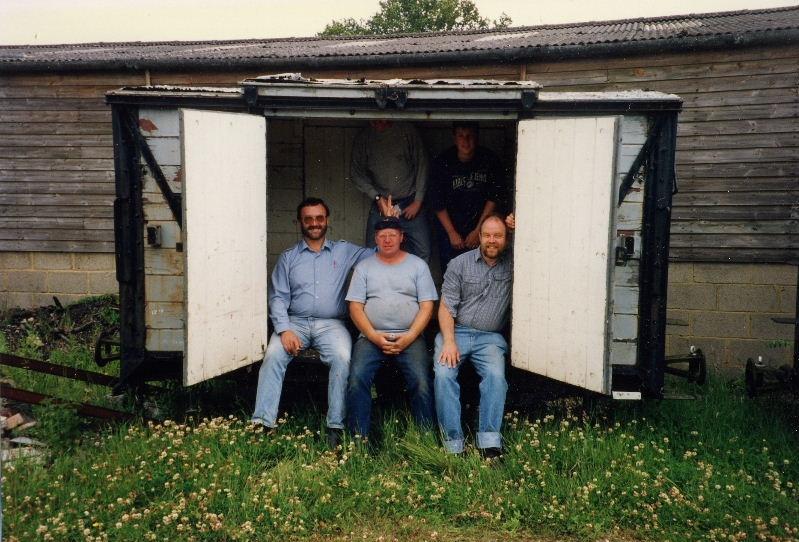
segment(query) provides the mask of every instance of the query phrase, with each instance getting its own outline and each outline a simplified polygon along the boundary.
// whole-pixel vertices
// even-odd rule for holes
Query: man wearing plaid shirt
[[[445,273],[438,316],[441,332],[436,336],[434,359],[436,411],[446,450],[457,455],[464,451],[464,438],[461,422],[460,388],[457,380],[460,364],[467,360],[472,362],[480,378],[479,424],[476,444],[485,457],[494,458],[502,455],[501,429],[507,386],[505,375],[505,359],[508,349],[507,342],[500,332],[507,323],[512,287],[512,256],[506,252],[509,228],[514,226],[512,215],[505,221],[497,215],[490,215],[480,224],[480,247],[452,259]]]

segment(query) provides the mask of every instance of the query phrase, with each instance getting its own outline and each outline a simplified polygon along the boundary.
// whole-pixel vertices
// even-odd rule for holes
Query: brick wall
[[[114,269],[114,255],[106,253],[77,253],[11,252],[0,252],[0,309],[15,307],[31,307],[53,304],[53,296],[57,296],[63,304],[71,303],[87,296],[119,292]]]
[[[778,365],[792,362],[794,329],[792,325],[777,324],[771,321],[772,317],[795,317],[797,268],[791,265],[671,263],[669,269],[667,354],[684,354],[692,344],[701,348],[707,357],[709,365],[716,372],[737,371],[743,367],[747,358],[762,355],[764,360]]]

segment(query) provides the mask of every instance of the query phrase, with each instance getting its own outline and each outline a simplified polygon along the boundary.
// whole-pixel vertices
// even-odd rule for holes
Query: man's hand
[[[411,204],[406,207],[402,213],[404,217],[408,220],[414,219],[419,212],[423,202],[415,200]]]
[[[383,353],[394,355],[398,355],[408,347],[413,341],[409,334],[404,334],[397,336],[396,340],[390,343],[391,347]]]
[[[479,246],[480,240],[479,233],[479,229],[475,229],[468,234],[464,242],[464,244],[466,247],[471,249]]]
[[[394,342],[388,340],[389,334],[379,332],[375,331],[374,333],[366,337],[374,344],[385,354],[392,354],[394,347]]]
[[[514,230],[515,228],[515,218],[514,213],[510,213],[505,219],[505,221],[506,227],[510,230]]]
[[[394,215],[393,205],[391,201],[391,196],[388,196],[388,199],[381,196],[377,200],[377,205],[380,215],[386,217]]]
[[[280,339],[283,347],[286,352],[292,356],[296,356],[302,348],[302,344],[300,339],[294,332],[290,330],[286,330],[280,334]]]
[[[448,236],[450,244],[454,249],[461,250],[464,246],[464,240],[457,231],[453,229],[451,232],[448,232]]]
[[[457,366],[460,360],[460,353],[456,343],[453,339],[449,341],[445,340],[443,344],[442,351],[438,363],[450,368],[453,368]]]

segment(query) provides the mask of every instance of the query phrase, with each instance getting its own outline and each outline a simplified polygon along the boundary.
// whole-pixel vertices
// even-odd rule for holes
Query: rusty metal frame
[[[108,420],[121,421],[129,421],[137,418],[132,414],[85,403],[74,403],[48,395],[16,388],[9,386],[2,386],[0,389],[0,397],[10,400],[36,405],[46,401],[50,401],[57,404],[73,404],[76,408],[76,412],[80,415]]]

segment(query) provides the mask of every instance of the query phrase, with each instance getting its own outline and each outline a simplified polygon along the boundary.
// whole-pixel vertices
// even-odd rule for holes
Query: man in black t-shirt
[[[478,146],[479,126],[474,122],[458,122],[453,124],[453,134],[454,146],[441,153],[434,161],[431,172],[431,184],[428,194],[428,201],[438,220],[439,250],[442,274],[451,258],[479,246],[479,225],[482,219],[498,211],[497,207],[504,204],[507,190],[504,172],[500,162],[496,155],[486,148]]]

